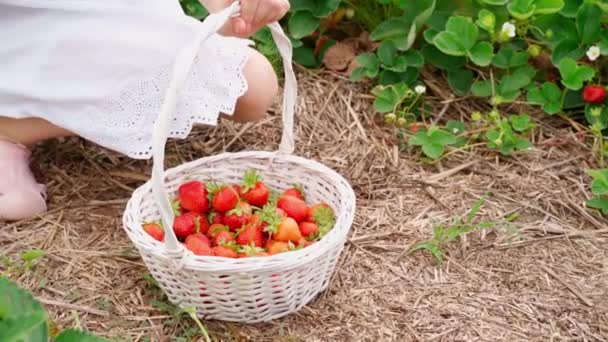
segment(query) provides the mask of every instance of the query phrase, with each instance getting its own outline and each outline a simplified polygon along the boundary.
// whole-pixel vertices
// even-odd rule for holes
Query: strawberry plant
[[[18,287],[15,283],[4,277],[0,277],[0,341],[10,342],[15,341],[48,341],[51,337],[54,342],[101,342],[106,340],[89,334],[79,330],[69,329],[63,331],[56,336],[50,336],[49,329],[49,319],[47,313],[39,302],[35,299],[31,293]]]
[[[595,196],[587,201],[586,205],[591,208],[597,209],[605,215],[608,215],[608,169],[599,169],[597,170],[588,170],[588,174],[592,177],[591,191]]]
[[[596,137],[596,144],[603,159],[603,136],[608,123],[602,114],[606,106],[605,87],[601,82],[602,75],[606,73],[604,59],[608,52],[608,4],[604,1],[523,0],[482,0],[457,2],[445,0],[406,2],[384,0],[375,0],[383,6],[391,5],[390,17],[372,27],[370,38],[380,44],[375,51],[363,53],[356,58],[359,66],[350,76],[354,80],[370,79],[385,87],[373,89],[376,111],[384,114],[386,123],[395,123],[403,136],[403,128],[417,121],[416,115],[404,115],[398,106],[408,100],[407,89],[420,82],[418,71],[423,68],[445,77],[454,94],[463,96],[471,94],[487,101],[493,108],[486,114],[470,113],[476,131],[486,131],[483,135],[461,132],[461,138],[486,140],[488,147],[497,149],[505,155],[532,146],[525,136],[531,127],[523,129],[518,123],[523,118],[503,117],[501,110],[503,106],[515,102],[524,102],[541,107],[548,115],[560,114],[573,115],[585,111],[585,117]],[[409,135],[413,145],[423,146],[417,133],[406,129],[404,135]]]

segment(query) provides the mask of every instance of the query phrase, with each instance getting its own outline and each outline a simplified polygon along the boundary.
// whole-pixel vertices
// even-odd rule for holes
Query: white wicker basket
[[[347,181],[334,171],[314,161],[291,155],[294,149],[293,122],[296,99],[296,81],[291,62],[291,44],[277,23],[270,25],[271,31],[283,58],[285,71],[285,93],[283,103],[283,133],[279,152],[252,152],[226,153],[204,158],[164,171],[164,153],[170,112],[174,108],[179,86],[187,75],[201,42],[239,11],[239,3],[234,3],[231,7],[206,19],[200,37],[180,53],[175,63],[173,78],[155,126],[153,153],[154,164],[151,179],[135,191],[128,203],[123,218],[123,225],[128,235],[140,252],[145,263],[171,302],[182,307],[194,307],[201,318],[250,323],[272,320],[286,315],[300,309],[327,287],[353,221],[355,206],[355,195]],[[337,213],[336,226],[318,242],[304,249],[267,257],[232,259],[193,255],[178,242],[172,229],[173,215],[170,209],[169,194],[174,194],[181,183],[188,179],[199,178],[205,180],[204,174],[213,179],[228,182],[240,182],[245,171],[256,169],[270,187],[284,189],[295,182],[303,184],[309,199],[314,202],[327,202]],[[157,242],[142,230],[141,223],[159,219],[163,220],[165,228],[165,243]]]

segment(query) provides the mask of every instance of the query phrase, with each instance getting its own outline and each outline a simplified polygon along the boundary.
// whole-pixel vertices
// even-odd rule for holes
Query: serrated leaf
[[[485,81],[477,81],[472,85],[471,90],[474,96],[481,97],[488,97],[492,95],[492,85],[491,81],[487,80]]]
[[[400,83],[395,85],[383,86],[379,86],[373,89],[372,90],[372,94],[376,96],[374,103],[374,107],[377,112],[382,113],[386,113],[395,111],[397,106],[405,99],[407,90],[410,88],[404,84]]]
[[[435,143],[441,145],[447,145],[452,144],[456,141],[456,137],[452,133],[439,129],[435,129],[437,130],[431,130],[428,135],[430,143]]]
[[[414,42],[416,30],[415,25],[403,18],[395,18],[391,18],[383,22],[372,31],[369,38],[374,41],[392,41],[399,50],[404,51],[408,50]]]
[[[495,27],[496,23],[496,17],[493,12],[490,11],[486,9],[481,9],[478,14],[478,18],[475,23],[481,28],[487,31],[488,33],[493,34],[494,32]]]
[[[563,0],[534,0],[535,8],[534,15],[546,15],[550,14],[557,13],[563,8],[565,4]]]
[[[595,195],[604,195],[608,194],[608,169],[598,169],[594,170],[587,170],[587,174],[593,179],[591,186],[592,193]]]
[[[571,58],[577,60],[581,58],[584,54],[585,50],[581,47],[578,40],[574,39],[564,39],[557,44],[554,48],[551,57],[551,61],[555,66],[559,66],[559,63],[565,58]]]
[[[294,61],[302,66],[312,68],[317,67],[318,62],[314,53],[313,49],[307,46],[301,46],[301,47],[293,49],[293,53]]]
[[[22,289],[4,277],[0,277],[0,341],[23,341],[30,342],[46,341],[48,338],[48,327],[46,322],[47,316],[46,312],[40,303],[36,301],[31,293]]]
[[[532,122],[529,116],[525,114],[520,114],[522,115],[513,115],[509,116],[509,119],[514,130],[519,132],[523,132],[534,127],[535,126]]]
[[[294,12],[290,17],[288,23],[289,31],[292,37],[296,39],[300,39],[305,37],[311,34],[319,27],[320,23],[319,19],[314,16],[311,12],[306,10]]]
[[[513,47],[505,46],[500,49],[493,58],[492,63],[495,66],[499,68],[504,69],[512,68],[522,66],[527,64],[529,56],[527,52],[521,51],[516,51]]]
[[[453,56],[447,55],[443,53],[433,45],[427,45],[422,49],[422,53],[425,61],[441,69],[447,70],[456,69],[462,67],[466,62],[466,58],[462,57]]]
[[[559,69],[561,77],[562,77],[561,81],[563,85],[572,90],[578,90],[582,88],[584,83],[592,79],[595,75],[595,70],[592,68],[585,65],[578,65],[574,59],[570,58],[564,58],[559,65]]]
[[[528,85],[532,81],[529,76],[522,74],[515,73],[503,76],[500,81],[499,88],[499,94],[507,99],[509,96],[509,94],[516,92]]]
[[[430,143],[428,144],[422,145],[422,150],[424,154],[428,157],[432,159],[436,159],[438,158],[444,153],[445,149],[444,145],[442,145],[434,143]]]
[[[474,76],[471,70],[462,68],[458,69],[448,70],[447,77],[448,83],[452,89],[456,94],[461,96],[466,95],[469,91],[473,83]]]
[[[543,110],[548,114],[552,115],[557,113],[561,111],[561,104],[562,92],[556,84],[549,82],[545,82],[540,88],[534,87],[528,91],[528,102],[542,106]]]
[[[377,55],[381,63],[386,66],[392,66],[395,60],[395,55],[397,51],[395,44],[391,41],[386,41],[381,44],[379,48],[378,47]]]
[[[531,17],[535,13],[536,7],[533,0],[512,0],[507,6],[508,11],[513,17],[519,20],[526,20]]]
[[[576,16],[576,26],[579,34],[579,38],[582,44],[588,44],[595,43],[599,38],[601,30],[601,19],[602,13],[596,5],[591,3],[584,3],[579,9]]]
[[[478,42],[469,52],[469,56],[472,62],[479,66],[488,66],[492,60],[493,56],[493,49],[492,45],[488,42]]]
[[[410,145],[417,146],[421,146],[429,143],[429,139],[427,135],[427,131],[425,130],[421,130],[417,132],[416,133],[416,134],[410,138],[408,142]]]
[[[479,33],[477,26],[467,17],[457,16],[453,16],[446,22],[446,30],[441,32],[436,35],[433,41],[435,46],[441,51],[446,54],[454,56],[464,56],[475,46]]]
[[[592,198],[587,201],[586,203],[587,207],[600,210],[604,215],[608,215],[608,198],[604,198],[596,197],[597,198]]]

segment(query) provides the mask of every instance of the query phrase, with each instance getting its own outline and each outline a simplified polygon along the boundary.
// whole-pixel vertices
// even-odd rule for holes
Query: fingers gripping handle
[[[238,15],[240,8],[240,4],[236,2],[224,10],[207,17],[203,23],[199,35],[178,53],[172,71],[172,77],[159,113],[154,125],[152,150],[153,154],[153,162],[151,182],[153,194],[159,207],[165,232],[165,244],[168,252],[179,254],[182,250],[172,228],[175,219],[167,190],[165,186],[164,165],[166,141],[170,130],[171,115],[175,110],[177,103],[178,91],[187,78],[202,43],[212,35],[219,31],[232,16]],[[294,150],[294,134],[293,130],[295,109],[297,94],[297,84],[292,64],[292,48],[290,40],[286,36],[278,23],[272,23],[269,27],[278,49],[283,59],[285,74],[285,85],[282,112],[283,131],[278,153],[291,154]]]

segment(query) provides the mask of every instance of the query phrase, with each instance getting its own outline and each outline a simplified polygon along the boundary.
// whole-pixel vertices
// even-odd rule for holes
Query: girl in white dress
[[[177,0],[0,0],[0,220],[18,220],[46,211],[45,187],[37,183],[29,168],[29,148],[43,140],[62,136],[77,135],[108,148],[138,159],[151,158],[152,128],[170,80],[172,66],[178,51],[195,37],[201,26],[200,22],[184,14]],[[246,38],[267,24],[278,20],[290,9],[288,0],[241,0],[241,15],[233,19],[218,33],[203,43],[190,75],[179,93],[170,138],[185,138],[195,123],[216,125],[219,114],[240,121],[249,121],[261,118],[273,101],[278,89],[276,76],[269,62],[252,48]],[[234,0],[199,0],[212,13],[229,6]]]

